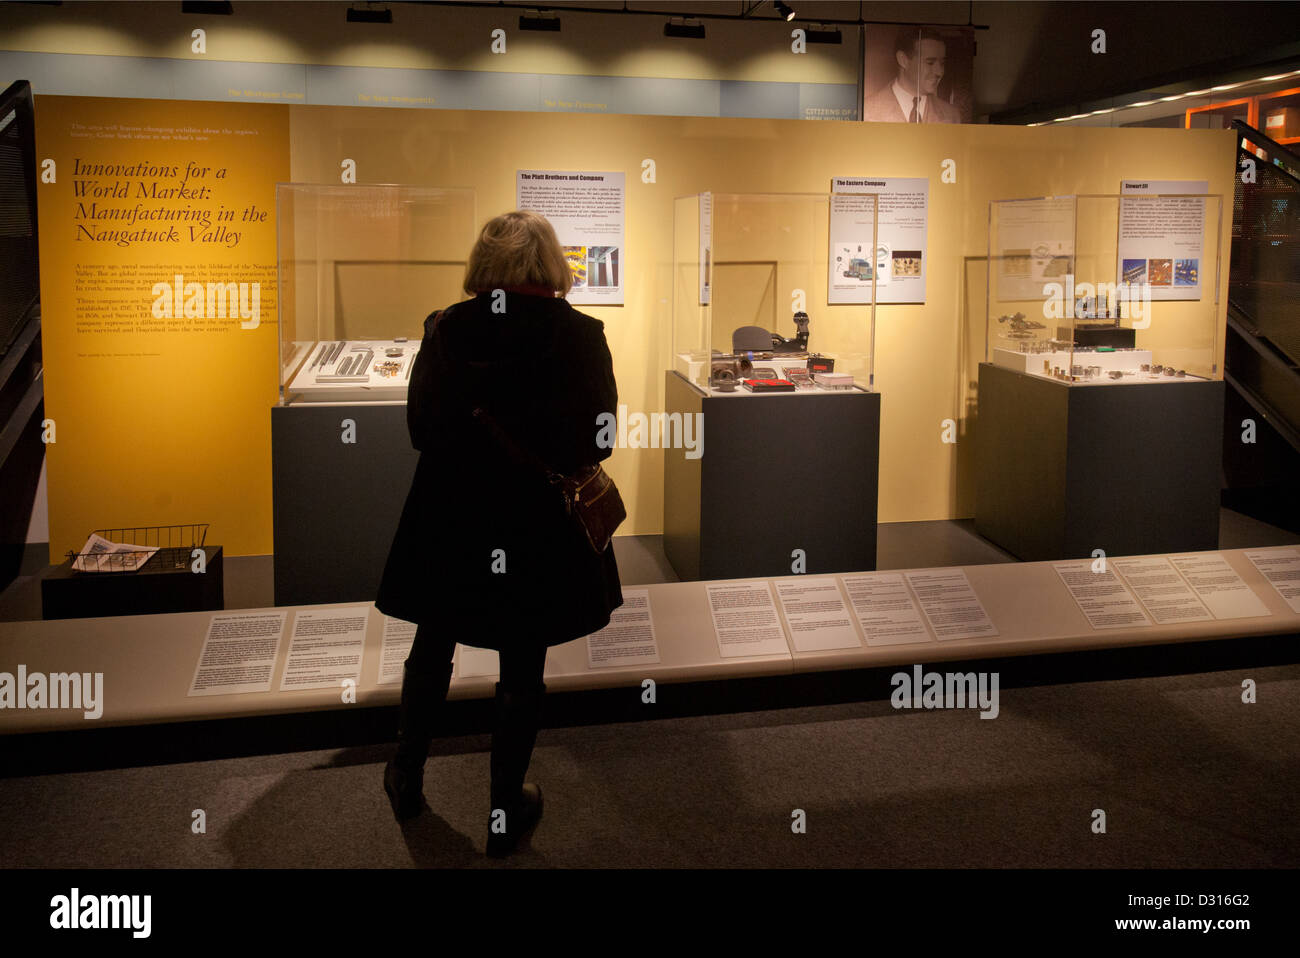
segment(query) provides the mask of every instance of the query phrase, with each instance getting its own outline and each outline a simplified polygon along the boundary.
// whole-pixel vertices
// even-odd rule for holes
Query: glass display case
[[[872,390],[876,287],[878,279],[891,265],[887,250],[882,261],[877,239],[878,197],[874,194],[763,194],[703,193],[676,198],[674,217],[673,326],[670,367],[709,395],[753,395],[763,393],[833,393]]]
[[[1123,195],[1084,195],[996,201],[990,203],[988,271],[984,345],[984,362],[1072,385],[1092,386],[1222,380],[1219,297],[1223,202],[1218,194],[1127,194]]]
[[[472,190],[383,185],[277,184],[277,249],[279,272],[279,404],[404,401],[411,369],[422,338],[424,318],[432,311],[466,298],[462,285],[467,258],[477,234],[475,196]]]

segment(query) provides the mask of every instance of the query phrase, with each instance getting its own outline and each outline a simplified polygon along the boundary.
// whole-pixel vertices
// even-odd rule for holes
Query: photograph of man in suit
[[[895,44],[894,57],[897,64],[897,75],[885,86],[864,101],[863,120],[879,122],[961,123],[961,115],[957,107],[940,98],[937,91],[945,70],[946,58],[946,41],[934,31],[912,27],[899,30]]]

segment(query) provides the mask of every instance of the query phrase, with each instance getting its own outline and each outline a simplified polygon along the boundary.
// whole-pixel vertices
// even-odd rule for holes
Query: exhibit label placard
[[[587,637],[588,668],[616,667],[658,663],[660,660],[649,598],[649,588],[623,588],[623,604],[612,612],[609,624]]]
[[[517,172],[516,208],[530,210],[545,216],[554,227],[573,275],[574,286],[566,299],[574,305],[624,305],[625,174],[620,172],[521,170]]]
[[[499,654],[496,650],[471,646],[458,643],[455,654],[455,676],[461,678],[500,675]]]
[[[345,681],[351,681],[354,689],[359,682],[370,606],[354,606],[345,608],[301,610],[296,613],[280,691],[341,688]]]
[[[711,297],[712,251],[712,193],[701,193],[698,200],[699,232],[699,305],[709,305]]]
[[[720,655],[724,658],[783,654],[789,654],[789,649],[773,598],[767,582],[706,584],[705,589]]]
[[[778,580],[775,584],[785,618],[789,626],[795,651],[804,652],[860,648],[861,644],[853,625],[852,617],[833,577],[802,577]]]
[[[272,674],[285,624],[287,613],[266,611],[215,614],[211,618],[187,696],[270,692]]]
[[[1211,553],[1174,557],[1171,561],[1211,612],[1216,619],[1242,618],[1267,616],[1271,614],[1265,604],[1239,575],[1221,554]]]
[[[1211,619],[1212,615],[1167,557],[1118,558],[1111,561],[1113,565],[1156,623],[1161,625],[1187,621],[1203,621]]]
[[[1198,300],[1201,296],[1201,267],[1204,260],[1204,240],[1207,181],[1139,180],[1124,179],[1121,183],[1119,218],[1117,281],[1131,285],[1149,284],[1151,299],[1159,301]]]
[[[377,684],[397,684],[403,681],[405,660],[409,655],[418,626],[414,623],[384,614],[381,651],[377,680]]]
[[[876,303],[924,303],[926,294],[926,264],[929,178],[873,177],[834,177],[831,185],[828,304],[870,304],[874,275]]]
[[[843,581],[868,645],[877,646],[920,643],[934,641],[922,618],[921,613],[901,573],[888,572],[845,576]]]
[[[1128,590],[1113,568],[1095,568],[1091,562],[1085,561],[1054,563],[1053,568],[1093,630],[1128,628],[1147,626],[1151,624],[1138,601]]]
[[[906,580],[915,595],[934,634],[939,641],[997,636],[999,632],[987,613],[962,569],[952,569],[905,573]]]
[[[1291,549],[1249,551],[1244,554],[1287,604],[1293,612],[1300,613],[1300,550]]]
[[[991,272],[992,298],[999,302],[1030,301],[1044,302],[1047,293],[1045,287],[1050,283],[1067,284],[1074,271],[1075,199],[1068,196],[1018,200],[994,201],[991,213],[990,257],[994,263]],[[1029,316],[1036,322],[1039,317]]]

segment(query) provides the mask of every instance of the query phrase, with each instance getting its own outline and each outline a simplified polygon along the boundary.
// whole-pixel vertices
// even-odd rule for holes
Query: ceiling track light
[[[843,44],[842,36],[839,29],[835,27],[828,27],[822,24],[809,24],[805,31],[805,37],[808,44]]]
[[[664,25],[664,35],[668,37],[702,39],[706,39],[705,28],[702,22],[689,18],[673,17]]]
[[[389,24],[393,23],[392,12],[386,6],[367,4],[363,6],[354,5],[349,7],[346,18],[347,22],[352,23]]]
[[[181,5],[183,14],[219,15],[228,16],[233,15],[233,4],[227,0],[220,2],[210,2],[210,0],[183,0]]]
[[[775,7],[777,11],[787,22],[793,20],[797,13],[783,0],[775,0]]]
[[[560,18],[553,12],[536,10],[527,12],[519,17],[519,30],[525,30],[551,32],[559,32],[561,28]]]

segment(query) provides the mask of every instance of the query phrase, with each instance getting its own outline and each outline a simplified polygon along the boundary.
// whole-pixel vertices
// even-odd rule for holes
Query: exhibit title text
[[[602,182],[606,179],[604,175],[580,174],[524,173],[520,172],[518,178],[526,180],[548,180],[571,181],[595,181]]]
[[[228,171],[225,167],[209,167],[190,161],[184,166],[155,164],[145,160],[133,164],[88,162],[74,157],[72,187],[76,242],[106,243],[125,248],[137,244],[201,244],[236,248],[246,234],[246,227],[269,222],[269,214],[254,203],[234,209],[218,201],[218,187],[225,184]]]

